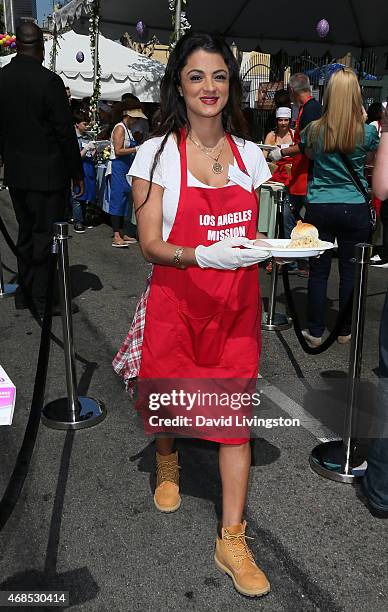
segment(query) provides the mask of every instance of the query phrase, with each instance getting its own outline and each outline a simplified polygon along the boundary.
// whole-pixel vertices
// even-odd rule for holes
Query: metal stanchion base
[[[42,415],[42,422],[49,428],[64,430],[74,430],[92,427],[102,421],[106,416],[106,409],[103,403],[92,398],[86,397],[78,397],[79,407],[79,415],[75,422],[69,422],[69,410],[67,398],[61,398],[47,404],[43,410]]]
[[[4,284],[4,289],[2,292],[0,289],[0,298],[9,297],[13,296],[15,293],[18,287],[18,285],[16,284]]]
[[[354,483],[356,478],[361,478],[364,474],[365,470],[358,466],[353,467],[350,474],[346,474],[342,472],[345,455],[345,451],[342,440],[332,441],[322,443],[315,447],[312,451],[309,458],[310,467],[318,474],[328,479],[339,482],[348,483]]]
[[[267,313],[263,313],[261,327],[262,330],[271,331],[283,331],[292,328],[292,319],[282,314],[275,313],[273,319],[273,323],[267,323],[267,319],[268,317]]]

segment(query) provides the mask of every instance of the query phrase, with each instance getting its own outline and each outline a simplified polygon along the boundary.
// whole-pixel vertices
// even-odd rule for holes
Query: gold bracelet
[[[175,251],[173,259],[174,266],[180,269],[185,269],[185,265],[184,267],[181,263],[181,258],[184,251],[184,247],[177,247],[177,249]]]

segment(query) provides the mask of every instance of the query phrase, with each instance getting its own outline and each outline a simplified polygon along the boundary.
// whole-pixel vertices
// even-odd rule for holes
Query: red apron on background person
[[[261,313],[257,265],[235,270],[202,269],[194,266],[181,270],[170,266],[154,265],[149,296],[147,305],[141,364],[138,380],[140,386],[142,379],[177,379],[178,388],[180,379],[227,379],[256,379],[261,345],[260,329]],[[238,185],[215,188],[190,187],[187,182],[186,130],[181,130],[180,154],[181,170],[181,184],[179,202],[174,223],[167,241],[173,244],[194,248],[201,244],[207,246],[229,236],[238,235],[252,239],[256,237],[258,206],[257,198],[253,189],[249,192]],[[233,437],[228,439],[200,436],[217,442],[240,444],[248,441],[249,431],[241,430],[244,437]],[[237,147],[232,138],[226,135],[240,170],[247,172]]]
[[[290,176],[287,170],[287,166],[291,166],[293,162],[293,158],[290,156],[286,156],[279,160],[276,164],[276,166],[271,178],[272,181],[278,182],[288,186],[290,181]],[[288,144],[284,145],[284,147],[288,147],[294,145],[295,143],[294,139],[290,131],[292,138],[292,142]]]
[[[380,211],[382,203],[382,201],[374,195],[372,195],[372,204],[376,210],[376,214],[379,218],[380,214]],[[366,178],[368,182],[370,188],[372,188],[372,183],[373,168],[369,175],[365,171]],[[378,121],[378,125],[377,130],[379,137],[381,137],[381,123],[382,122]]]
[[[382,202],[380,199],[375,196],[372,196],[372,204],[376,211],[377,218],[378,217],[380,216],[380,213]]]
[[[289,192],[293,195],[306,195],[307,191],[309,160],[305,155],[301,153],[293,157],[291,176],[289,183]],[[312,99],[312,95],[300,107],[295,126],[294,139],[294,144],[299,144],[301,141],[301,137],[299,125],[304,106],[308,101]]]

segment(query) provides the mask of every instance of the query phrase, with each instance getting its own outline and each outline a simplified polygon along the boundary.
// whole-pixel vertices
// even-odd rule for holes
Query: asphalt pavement
[[[73,319],[79,393],[100,399],[107,406],[107,418],[94,428],[69,433],[40,426],[30,470],[17,506],[0,536],[0,590],[69,591],[71,610],[129,612],[145,611],[176,612],[183,610],[230,612],[253,610],[272,612],[386,612],[388,608],[388,522],[371,517],[354,486],[327,481],[309,469],[309,453],[320,440],[334,438],[342,409],[337,400],[348,370],[349,346],[334,345],[321,355],[310,356],[303,352],[292,329],[281,333],[264,332],[258,389],[262,392],[262,410],[266,417],[299,417],[301,427],[256,429],[246,517],[253,553],[273,585],[270,594],[260,599],[248,599],[234,592],[231,580],[217,571],[212,558],[220,500],[216,445],[204,441],[182,440],[177,444],[180,452],[182,504],[178,512],[168,515],[158,513],[152,501],[154,457],[153,441],[147,438],[120,379],[114,373],[110,363],[125,337],[149,268],[136,244],[120,250],[111,248],[111,229],[104,223],[79,236],[71,231],[70,264],[74,299],[80,309]],[[31,403],[41,328],[28,310],[15,311],[13,299],[0,299],[0,362],[18,389],[13,426],[0,428],[0,497],[5,491],[23,438]],[[363,356],[363,378],[369,391],[376,383],[379,320],[388,280],[388,271],[370,268]],[[55,316],[46,391],[46,402],[66,395],[64,358],[60,343],[62,337],[61,320]],[[338,308],[338,274],[334,260],[327,301],[328,326],[333,326]],[[305,316],[307,279],[292,276],[291,283],[302,321]],[[17,228],[7,191],[0,192],[0,213],[14,239]],[[16,261],[0,235],[0,243],[6,283],[15,279]],[[260,272],[264,305],[268,296],[269,276]],[[284,312],[285,298],[280,280],[278,310]],[[317,406],[317,388],[322,404]]]

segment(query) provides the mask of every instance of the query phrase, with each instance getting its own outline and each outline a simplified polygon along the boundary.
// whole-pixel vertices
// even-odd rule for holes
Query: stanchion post
[[[264,320],[262,323],[262,330],[271,331],[283,331],[291,328],[292,324],[289,318],[285,315],[276,313],[277,281],[278,283],[278,265],[275,258],[272,258],[272,265],[270,291],[268,305],[268,311],[264,316]],[[279,238],[281,232],[280,229],[283,222],[283,217],[285,197],[285,193],[284,189],[277,189],[275,193],[276,210],[275,221],[275,239]]]
[[[19,285],[15,284],[5,284],[4,281],[2,262],[1,255],[1,249],[0,252],[0,298],[9,297],[13,295],[16,291]]]
[[[58,279],[60,295],[60,301],[62,308],[62,323],[64,351],[69,415],[71,422],[76,422],[77,416],[79,410],[77,392],[76,393],[77,383],[73,337],[73,328],[71,306],[71,290],[69,270],[68,247],[68,223],[56,223],[54,226],[54,233],[58,246]]]
[[[276,306],[277,284],[278,280],[278,267],[273,257],[272,263],[270,290],[268,305],[268,312],[267,312],[265,325],[267,330],[272,329],[275,324],[275,320],[276,314],[275,310]]]
[[[68,250],[68,223],[59,222],[54,224],[54,238],[58,254],[58,275],[62,316],[62,323],[67,392],[67,397],[55,400],[46,405],[42,413],[42,420],[45,425],[51,428],[64,430],[71,429],[80,429],[94,426],[106,417],[106,409],[100,401],[87,397],[77,397],[77,381],[73,337],[72,308]]]
[[[363,243],[358,243],[355,250],[356,271],[354,297],[352,319],[352,333],[350,351],[349,373],[347,397],[347,410],[345,415],[343,440],[345,451],[345,458],[343,468],[344,474],[350,474],[352,469],[352,457],[354,450],[354,443],[352,439],[355,429],[357,414],[356,408],[357,388],[361,375],[362,358],[366,303],[369,264],[372,253],[372,245]]]
[[[355,245],[355,280],[351,335],[350,359],[349,363],[347,397],[347,402],[345,414],[343,440],[326,442],[315,447],[310,455],[310,465],[319,475],[338,482],[351,483],[357,478],[363,475],[363,471],[359,469],[354,473],[353,456],[356,444],[353,438],[357,419],[357,412],[356,407],[358,386],[361,374],[363,342],[368,276],[368,268],[372,252],[372,245],[364,243]]]

